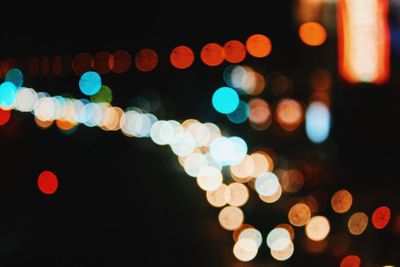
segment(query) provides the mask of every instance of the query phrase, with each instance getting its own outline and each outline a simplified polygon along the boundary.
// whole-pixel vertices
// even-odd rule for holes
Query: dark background
[[[393,217],[399,215],[399,172],[400,126],[398,65],[393,63],[391,80],[386,86],[360,85],[347,85],[337,77],[336,35],[330,32],[326,43],[320,47],[308,47],[302,44],[297,35],[297,25],[293,18],[293,3],[289,1],[268,1],[265,7],[234,4],[217,9],[214,4],[196,3],[185,6],[146,4],[132,8],[120,5],[106,6],[88,11],[60,12],[61,6],[48,11],[6,19],[0,39],[0,56],[19,58],[60,54],[74,55],[80,52],[96,53],[102,51],[126,50],[133,55],[142,48],[153,48],[158,52],[159,62],[156,69],[148,73],[139,72],[133,65],[128,72],[121,74],[108,73],[102,76],[102,81],[113,89],[113,104],[124,108],[131,105],[133,97],[157,95],[164,109],[158,118],[182,120],[190,118],[213,122],[229,129],[231,134],[244,137],[250,148],[268,147],[297,166],[310,166],[317,170],[311,175],[315,182],[296,195],[301,196],[320,191],[330,197],[338,188],[347,188],[353,193],[354,201],[351,212],[364,211],[370,215],[375,208],[384,204],[392,208]],[[281,263],[272,260],[264,243],[253,263],[239,263],[232,254],[233,241],[230,232],[222,229],[217,220],[218,210],[210,206],[193,179],[184,174],[169,148],[157,146],[148,139],[127,138],[119,132],[104,132],[100,129],[82,126],[72,135],[64,135],[54,126],[46,130],[38,129],[31,115],[13,111],[11,122],[0,129],[1,164],[0,191],[0,266],[149,266],[158,265],[197,266],[324,266],[339,266],[340,258],[327,252],[310,255],[302,248],[303,229],[296,229],[295,252],[289,261]],[[224,84],[222,74],[228,63],[215,67],[205,66],[198,57],[201,47],[210,41],[222,44],[231,39],[244,40],[255,32],[265,34],[272,40],[273,52],[266,59],[256,59],[248,56],[243,63],[253,67],[265,75],[271,72],[282,72],[293,80],[295,90],[290,96],[306,104],[311,93],[309,78],[311,71],[319,67],[328,68],[333,74],[332,105],[333,127],[328,142],[315,146],[306,137],[303,124],[294,134],[285,134],[274,121],[267,131],[257,132],[248,124],[234,125],[213,110],[210,99],[214,90]],[[370,225],[361,237],[351,237],[351,245],[344,255],[354,253],[376,265],[393,264],[400,261],[396,252],[400,249],[399,238],[393,233],[391,223],[387,229],[378,232]],[[287,222],[284,204],[292,196],[285,196],[277,204],[263,205],[252,191],[250,202],[243,208],[247,222],[253,224],[263,233],[263,238],[277,224]],[[68,93],[77,98],[82,96],[78,89],[78,76],[72,72],[64,77],[26,78],[24,85],[53,94]],[[197,55],[194,64],[187,70],[176,70],[169,64],[169,53],[175,47],[182,44],[190,46]],[[57,174],[60,183],[56,195],[46,196],[39,192],[36,182],[39,172],[48,169]],[[350,214],[338,215],[329,210],[329,199],[321,213],[330,218],[333,233],[347,233],[346,222]],[[261,97],[273,104],[279,99],[266,90]],[[392,62],[399,60],[393,52]]]

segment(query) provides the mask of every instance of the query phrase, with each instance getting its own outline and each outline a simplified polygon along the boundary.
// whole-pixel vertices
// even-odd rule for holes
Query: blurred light
[[[136,54],[135,59],[135,64],[137,69],[144,72],[148,72],[151,71],[157,66],[158,62],[158,55],[153,49],[145,48],[146,49],[142,49]]]
[[[243,67],[239,65],[230,65],[224,70],[223,77],[224,80],[227,85],[233,88],[242,88],[248,78],[248,74],[246,68]]]
[[[260,247],[262,243],[262,237],[261,232],[254,228],[248,228],[241,231],[238,237],[238,240],[245,239],[250,239],[256,242],[258,248],[259,247]]]
[[[313,46],[319,46],[323,44],[326,41],[327,35],[325,28],[319,23],[317,22],[307,22],[302,24],[299,28],[299,34],[300,38],[306,45]]]
[[[111,59],[110,57],[110,61],[113,63],[109,65],[113,66],[111,68],[111,69],[114,73],[118,73],[119,74],[128,71],[131,65],[131,56],[127,51],[119,50],[118,50],[113,53]]]
[[[34,115],[39,119],[42,121],[51,121],[55,119],[57,112],[57,107],[58,101],[51,97],[43,97],[39,99],[36,102],[34,109]]]
[[[49,59],[48,57],[44,57],[41,62],[40,68],[41,72],[44,76],[49,76],[50,74],[49,69],[50,71],[50,64]]]
[[[282,188],[279,184],[278,190],[272,195],[268,196],[259,195],[259,197],[263,202],[268,203],[273,203],[279,200],[282,194]]]
[[[51,65],[51,69],[54,74],[59,76],[60,75],[63,73],[63,61],[61,57],[59,56],[55,56],[52,61]]]
[[[247,154],[247,146],[243,139],[236,137],[218,137],[213,140],[210,146],[210,154],[214,161],[223,166],[236,164],[241,162]]]
[[[280,96],[290,92],[290,90],[293,86],[293,82],[287,77],[279,73],[272,73],[267,76],[267,78],[273,95]]]
[[[13,68],[9,70],[5,76],[5,82],[9,82],[13,83],[16,88],[20,88],[23,85],[24,79],[23,75],[20,69],[16,68]]]
[[[37,126],[43,129],[47,129],[48,128],[52,125],[54,121],[53,120],[49,121],[43,121],[38,118],[35,115],[34,119]]]
[[[243,160],[239,163],[234,165],[231,165],[231,171],[232,175],[239,179],[244,179],[251,176],[254,172],[255,166],[254,161],[252,157],[248,155],[246,155]]]
[[[246,55],[246,49],[243,43],[239,41],[235,40],[231,40],[227,42],[226,42],[223,48],[225,56],[225,60],[231,63],[239,63],[243,61],[245,59]]]
[[[246,40],[246,46],[248,53],[254,57],[260,58],[268,56],[271,53],[272,47],[270,39],[264,35],[260,34],[255,34],[251,36]]]
[[[290,234],[286,229],[282,228],[275,228],[269,232],[266,239],[267,245],[270,249],[277,250],[284,250],[291,242],[291,238]]]
[[[184,69],[188,68],[193,64],[194,60],[194,54],[191,48],[190,48],[186,46],[177,46],[179,47],[174,48],[170,55],[170,61],[172,65],[176,68],[180,69]]]
[[[255,228],[252,225],[248,224],[242,224],[241,226],[233,231],[232,235],[234,242],[236,242],[240,239],[239,238],[240,233],[246,229]]]
[[[100,75],[96,72],[92,71],[89,71],[84,73],[81,77],[79,81],[79,86],[82,93],[89,96],[96,95],[94,94],[98,93],[101,87],[101,79]]]
[[[351,234],[356,235],[360,235],[366,230],[368,223],[368,216],[363,212],[359,212],[355,213],[349,218],[348,223],[348,228]]]
[[[235,111],[232,112],[227,115],[228,119],[232,122],[238,124],[245,122],[248,118],[249,117],[250,111],[249,107],[247,103],[241,100],[240,99],[238,106]]]
[[[290,241],[286,247],[283,250],[279,250],[271,249],[271,256],[275,259],[281,261],[285,261],[287,260],[293,255],[294,251],[294,246],[292,242]]]
[[[290,236],[290,238],[293,242],[295,235],[295,233],[293,227],[291,225],[284,223],[286,224],[280,224],[275,227],[276,228],[282,228],[289,232]]]
[[[56,191],[58,187],[58,181],[57,177],[53,172],[46,170],[39,174],[37,182],[39,188],[42,193],[47,194],[54,194]]]
[[[201,123],[197,122],[190,125],[186,130],[187,133],[191,135],[195,139],[197,147],[204,147],[208,145],[210,140],[211,135],[210,130],[207,126]]]
[[[298,126],[302,123],[303,117],[303,109],[301,105],[296,100],[290,99],[282,99],[278,104],[276,108],[276,118],[278,122],[283,129],[287,131],[293,131],[298,128]]]
[[[32,77],[36,77],[39,73],[39,59],[37,57],[33,57],[30,62],[28,67],[30,76]]]
[[[99,91],[90,97],[91,101],[95,103],[111,103],[113,98],[111,89],[107,86],[102,84],[99,90]]]
[[[343,233],[341,233],[334,235],[329,241],[331,245],[332,254],[335,256],[340,256],[344,254],[348,249],[350,244],[350,239],[348,235]]]
[[[227,199],[229,205],[239,207],[245,205],[249,198],[249,193],[248,188],[244,185],[240,183],[231,183],[225,191],[225,199]]]
[[[194,139],[190,134],[184,133],[180,133],[176,135],[175,135],[170,145],[175,155],[180,156],[187,156],[193,152],[196,147],[196,144]]]
[[[218,44],[214,43],[209,43],[204,46],[201,51],[200,56],[200,57],[204,64],[208,65],[209,66],[217,66],[221,64],[224,61],[225,55],[224,49]]]
[[[16,100],[17,93],[17,89],[13,83],[9,82],[4,82],[0,84],[0,108],[6,109],[11,108],[14,104]]]
[[[308,238],[314,241],[320,241],[325,239],[329,233],[330,231],[330,226],[329,222],[327,218],[323,216],[313,216],[307,224],[305,228],[306,234]]]
[[[88,71],[92,69],[93,65],[93,60],[91,55],[87,53],[78,53],[74,58],[72,62],[72,68],[76,75],[82,75],[83,73]]]
[[[150,136],[153,141],[154,142],[159,145],[165,145],[170,143],[177,134],[181,132],[181,128],[180,124],[176,122],[177,124],[175,129],[173,125],[170,121],[158,121],[152,126]]]
[[[196,177],[200,174],[201,170],[207,167],[208,165],[207,159],[203,154],[197,153],[192,153],[185,158],[184,163],[184,169],[185,171],[189,176]]]
[[[113,61],[112,56],[109,52],[105,51],[101,51],[103,52],[98,52],[95,56],[93,62],[93,69],[100,74],[105,74],[109,72],[113,66],[112,67]]]
[[[257,153],[252,153],[250,156],[254,165],[254,170],[252,174],[250,175],[253,177],[258,177],[263,174],[267,172],[272,170],[270,167],[270,166],[269,162],[264,154],[260,152],[255,152]]]
[[[227,87],[221,87],[215,91],[212,97],[212,104],[215,109],[219,112],[224,114],[228,114],[234,111],[235,111],[239,104],[239,97],[236,91],[231,88]]]
[[[295,169],[289,169],[291,170],[284,171],[280,177],[280,181],[283,191],[290,193],[294,193],[299,191],[303,186],[304,182],[304,177],[302,173],[299,170]]]
[[[31,112],[33,109],[38,98],[36,91],[30,88],[21,88],[17,93],[16,99],[15,106],[16,109],[22,112]]]
[[[232,231],[238,229],[242,224],[244,219],[244,215],[242,210],[240,208],[231,206],[228,206],[224,208],[219,212],[218,219],[221,225],[224,229]],[[257,248],[257,244],[255,244],[256,246]]]
[[[103,107],[103,110],[100,123],[99,122],[99,127],[104,130],[107,131],[115,131],[120,129],[120,119],[121,117],[124,113],[122,109],[116,107],[112,107],[111,106],[107,107]]]
[[[311,211],[307,204],[302,203],[298,203],[293,206],[290,209],[288,213],[288,218],[291,224],[295,226],[300,227],[305,225],[310,222],[311,215]]]
[[[360,267],[361,265],[361,260],[358,256],[354,255],[349,255],[342,259],[341,264],[340,262],[340,267]]]
[[[273,195],[279,190],[280,186],[279,181],[275,174],[271,172],[267,172],[258,176],[255,182],[255,186],[257,193],[258,193],[263,196],[271,196]]]
[[[337,191],[332,197],[331,201],[331,205],[333,210],[338,213],[344,213],[348,211],[351,208],[353,200],[350,192],[344,189]]]
[[[338,2],[337,7],[337,14],[339,58],[339,73],[345,80],[351,83],[366,82],[381,84],[385,82],[389,79],[390,71],[390,36],[388,18],[389,0],[367,0],[361,1],[343,0]]]
[[[308,137],[312,142],[317,143],[321,143],[325,141],[329,135],[331,123],[330,111],[324,103],[320,102],[313,102],[308,106],[306,113],[306,132]]]
[[[56,124],[58,128],[64,131],[69,131],[73,129],[77,124],[73,122],[71,122],[64,120],[56,120]]]
[[[9,120],[11,116],[11,111],[9,110],[4,110],[0,108],[0,126],[2,126],[6,124]]]
[[[84,105],[80,111],[79,122],[82,123],[88,127],[93,127],[98,126],[102,118],[102,111],[99,105],[93,103],[89,103],[85,105]]]
[[[268,128],[271,123],[272,119],[272,116],[270,108],[268,103],[262,99],[258,98],[254,98],[256,99],[252,99],[249,103],[250,111],[249,119],[252,124],[253,128],[257,130],[263,130],[267,128]]]
[[[248,238],[242,238],[244,239],[239,239],[235,244],[233,248],[233,253],[236,258],[241,261],[246,262],[247,262],[255,258],[257,254],[258,250],[257,244],[255,243],[257,242],[252,239]]]
[[[230,199],[230,195],[227,195],[226,192],[227,188],[229,190],[227,185],[226,184],[222,184],[215,190],[211,191],[207,191],[206,194],[207,201],[213,206],[216,207],[222,207],[226,205]]]
[[[373,226],[377,229],[382,229],[386,227],[390,220],[391,216],[391,211],[389,207],[385,206],[380,206],[382,207],[379,207],[373,212],[372,217],[372,222]]]
[[[206,166],[200,170],[198,175],[197,178],[197,183],[202,190],[207,191],[213,191],[219,188],[223,182],[223,178],[222,174],[219,170],[214,167]]]

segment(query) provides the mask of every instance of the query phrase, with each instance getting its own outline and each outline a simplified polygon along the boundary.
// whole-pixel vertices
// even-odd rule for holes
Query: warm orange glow
[[[272,48],[272,45],[270,39],[264,35],[260,34],[254,34],[248,38],[246,42],[246,46],[248,53],[254,57],[260,58],[268,56],[271,52]]]
[[[341,264],[340,262],[340,267],[360,267],[361,265],[361,260],[358,256],[354,255],[349,255],[342,259]]]
[[[244,182],[247,182],[248,180],[247,178],[251,176],[254,171],[255,165],[253,159],[248,155],[246,155],[242,162],[236,165],[233,165],[229,168],[231,169],[231,173],[234,177],[235,178],[240,180],[244,180]]]
[[[335,212],[340,213],[344,213],[348,211],[351,207],[352,203],[352,196],[350,192],[346,190],[343,189],[338,191],[332,196],[331,203],[332,208]]]
[[[381,84],[385,82],[389,79],[390,71],[390,35],[388,21],[388,16],[389,0],[366,0],[362,1],[340,0],[337,4],[337,20],[339,56],[339,73],[345,80],[351,83],[366,82]]]
[[[178,46],[171,52],[170,57],[170,61],[172,65],[176,68],[181,69],[185,69],[189,67],[193,64],[194,60],[194,54],[191,48],[190,48],[186,46]]]
[[[56,124],[59,129],[66,131],[70,130],[77,125],[76,124],[76,123],[65,120],[56,120]]]
[[[245,59],[246,55],[246,49],[243,43],[239,41],[235,40],[231,40],[226,43],[225,44],[223,48],[225,53],[225,60],[229,62],[234,64],[242,62]]]
[[[238,229],[234,230],[232,235],[235,242],[237,242],[239,237],[240,233],[246,229],[253,228],[255,228],[252,225],[248,224],[242,224]]]
[[[240,183],[230,183],[224,193],[225,199],[227,199],[229,205],[236,206],[240,206],[244,205],[247,201],[249,197],[249,193],[248,188],[244,185]]]
[[[310,46],[319,46],[323,44],[326,41],[327,35],[325,28],[320,24],[316,22],[307,22],[303,24],[302,24],[299,29],[299,35],[301,40],[306,44]]]
[[[272,115],[269,104],[265,101],[264,100],[259,98],[254,98],[256,99],[253,99],[249,102],[249,106],[250,110],[249,119],[253,128],[257,130],[263,130],[269,127],[272,121]]]
[[[126,72],[130,67],[131,65],[131,55],[126,51],[122,50],[118,50],[113,53],[111,58],[110,59],[112,68],[111,68],[113,72],[118,73],[118,74]]]
[[[348,228],[351,234],[356,235],[360,235],[366,230],[368,223],[368,217],[365,213],[361,212],[356,212],[358,213],[354,213],[350,218],[348,222]]]
[[[238,229],[242,224],[244,219],[244,215],[242,210],[240,208],[231,206],[227,206],[221,210],[219,214],[218,219],[222,227],[226,229],[226,230],[230,230],[232,231]]]
[[[228,187],[226,184],[221,184],[219,188],[213,191],[207,191],[206,194],[207,202],[208,200],[209,204],[215,207],[221,207],[225,206],[230,199],[230,195],[226,196],[226,193],[225,193]]]
[[[45,129],[49,128],[53,123],[54,121],[51,120],[47,121],[43,121],[39,119],[35,116],[34,118],[35,122],[40,128]]]
[[[282,194],[282,188],[283,187],[279,186],[277,191],[273,194],[269,196],[259,195],[260,198],[263,202],[268,203],[273,203],[279,200]]]
[[[290,239],[293,241],[295,236],[295,234],[294,230],[292,226],[288,224],[280,224],[275,227],[276,228],[282,228],[288,231],[290,235]]]
[[[200,55],[201,61],[202,59],[203,63],[209,66],[216,66],[220,65],[223,61],[225,57],[225,53],[223,48],[218,44],[214,43],[209,43],[202,48]]]
[[[276,108],[276,119],[282,128],[287,131],[292,131],[298,128],[298,126],[302,123],[303,119],[303,109],[300,103],[295,100],[291,99],[282,99],[278,104]]]
[[[135,64],[137,69],[144,72],[148,72],[152,70],[157,66],[158,62],[158,54],[152,49],[146,48],[141,50],[136,54],[135,59]]]
[[[281,182],[282,189],[286,192],[292,193],[297,192],[303,187],[304,181],[304,177],[302,173],[298,170],[296,169],[289,169],[291,170],[283,171],[283,173],[282,173],[280,182]]]
[[[302,203],[298,203],[291,207],[291,208],[288,213],[288,218],[291,224],[298,227],[306,225],[310,220],[311,216],[311,211],[309,207],[306,204]]]
[[[267,159],[263,153],[260,153],[256,152],[258,153],[253,153],[249,156],[252,158],[254,165],[254,170],[252,174],[250,175],[253,177],[257,177],[263,173],[268,172],[269,168],[269,163]]]

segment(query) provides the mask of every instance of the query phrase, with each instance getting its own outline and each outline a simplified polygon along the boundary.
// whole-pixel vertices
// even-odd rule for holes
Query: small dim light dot
[[[351,207],[352,205],[352,196],[350,192],[344,189],[337,191],[332,197],[331,201],[331,205],[333,210],[338,213],[344,213],[348,211]]]
[[[137,69],[144,72],[148,72],[151,71],[157,66],[158,62],[158,56],[156,52],[152,49],[146,48],[141,50],[136,54],[135,59],[135,64]]]
[[[382,229],[386,227],[390,220],[391,216],[391,211],[389,207],[385,206],[380,206],[382,207],[379,207],[373,212],[372,217],[372,222],[373,226],[377,229]]]
[[[349,255],[342,259],[341,264],[340,262],[340,267],[360,267],[361,263],[361,259],[358,256],[354,255]]]
[[[260,34],[254,34],[248,38],[246,42],[246,46],[248,53],[254,57],[261,58],[268,56],[271,53],[272,47],[270,39],[264,35]]]
[[[306,44],[310,46],[319,46],[323,44],[326,41],[327,35],[325,28],[320,24],[316,22],[307,22],[303,24],[302,24],[299,29],[299,35],[301,40]]]
[[[38,181],[37,181],[40,191],[45,194],[54,194],[56,191],[58,187],[58,181],[57,177],[53,172],[46,170],[39,174]]]
[[[170,61],[173,66],[178,69],[184,69],[188,68],[193,64],[194,60],[194,54],[191,48],[190,48],[186,46],[179,46],[174,49],[173,50],[170,55]]]
[[[118,50],[113,53],[111,58],[110,59],[112,62],[112,64],[109,64],[113,67],[110,69],[114,72],[119,74],[128,71],[131,65],[131,55],[126,51],[122,50]]]

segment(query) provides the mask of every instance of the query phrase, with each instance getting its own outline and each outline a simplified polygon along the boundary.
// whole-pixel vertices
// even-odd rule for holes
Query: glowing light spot
[[[23,75],[20,69],[16,68],[13,68],[9,70],[5,76],[5,80],[6,82],[10,82],[14,84],[16,88],[20,88],[23,85],[24,79]]]
[[[255,34],[251,36],[246,40],[246,46],[248,53],[254,57],[260,58],[268,56],[271,52],[272,48],[272,45],[270,39],[264,35],[260,34]]]
[[[237,242],[239,238],[240,233],[246,229],[255,228],[252,225],[248,224],[242,224],[241,226],[233,231],[232,235],[234,242]]]
[[[80,109],[79,119],[78,121],[89,127],[93,127],[98,126],[101,121],[102,117],[102,111],[101,107],[97,104],[93,103],[87,103],[87,104],[83,106],[81,110]]]
[[[234,111],[235,111],[239,104],[239,97],[237,93],[234,89],[227,87],[221,87],[215,91],[212,97],[212,103],[214,108],[219,112],[224,114],[228,114],[233,112]]]
[[[227,115],[228,119],[232,122],[238,124],[245,122],[248,118],[250,113],[250,110],[248,104],[245,102],[240,100],[239,103],[239,104],[235,111],[232,112]]]
[[[16,100],[17,93],[17,89],[13,83],[9,82],[4,82],[0,84],[0,107],[4,109],[6,109],[11,108],[14,104]]]
[[[43,129],[47,129],[48,128],[52,125],[54,121],[43,121],[36,117],[34,117],[35,122],[37,126]]]
[[[267,245],[270,249],[277,250],[284,250],[291,242],[290,234],[286,229],[282,228],[275,228],[269,232],[266,239]]]
[[[253,177],[257,177],[267,172],[272,170],[272,168],[270,168],[269,162],[264,154],[259,152],[255,152],[257,153],[253,153],[249,156],[252,158],[254,166],[254,170],[252,174],[250,175]]]
[[[54,194],[56,191],[58,187],[58,181],[57,176],[52,172],[47,170],[40,173],[40,174],[37,181],[38,186],[41,192],[45,194]]]
[[[279,186],[277,191],[272,195],[268,196],[259,195],[259,197],[263,202],[268,203],[273,203],[279,200],[282,194],[282,190],[281,186]]]
[[[290,239],[293,241],[295,236],[295,234],[294,230],[292,226],[288,224],[280,224],[275,227],[276,228],[282,228],[288,231],[290,235]]]
[[[340,262],[340,267],[360,267],[361,265],[361,260],[358,256],[354,255],[349,255],[342,259],[341,264]]]
[[[288,216],[289,220],[292,225],[300,227],[306,225],[309,221],[311,217],[311,211],[309,207],[305,204],[303,203],[298,203],[291,207],[289,211]]]
[[[381,206],[374,211],[372,215],[372,222],[373,226],[377,229],[382,229],[386,227],[390,220],[391,215],[391,211],[389,207],[385,206]]]
[[[90,72],[85,72],[81,77],[79,81],[79,86],[82,93],[89,96],[95,95],[100,90],[101,86],[101,78],[99,74],[97,72],[89,71]]]
[[[271,256],[275,259],[281,261],[285,261],[287,260],[293,255],[294,251],[294,246],[292,242],[290,241],[286,247],[284,249],[280,250],[271,249]]]
[[[271,196],[273,195],[279,190],[280,186],[279,181],[277,177],[274,173],[270,172],[266,172],[257,177],[255,184],[256,191],[261,195],[264,196]]]
[[[272,121],[272,114],[268,103],[261,99],[257,98],[256,99],[252,99],[249,103],[250,110],[249,119],[252,124],[253,128],[257,130],[263,130],[267,128],[268,128]]]
[[[301,105],[296,100],[290,99],[282,99],[278,104],[276,110],[276,118],[278,122],[283,129],[287,131],[292,131],[298,128],[298,127],[301,123],[303,119],[303,109]]]
[[[228,62],[236,64],[241,62],[245,59],[246,55],[246,49],[243,43],[239,41],[235,40],[232,40],[225,43],[223,49],[224,49],[225,59]]]
[[[120,129],[120,119],[124,113],[122,109],[115,107],[107,106],[109,107],[102,107],[103,110],[100,123],[99,122],[99,127],[104,130],[107,131],[115,131]]]
[[[176,68],[180,69],[184,69],[188,68],[193,64],[194,60],[194,54],[191,48],[190,48],[186,46],[179,46],[174,49],[173,50],[170,55],[170,61],[172,65]]]
[[[360,235],[366,230],[368,223],[368,217],[365,213],[361,212],[356,212],[358,213],[355,213],[349,218],[348,223],[348,228],[351,234],[356,235]]]
[[[327,35],[325,28],[320,24],[316,22],[307,22],[303,24],[302,24],[299,29],[299,34],[300,38],[303,42],[304,43],[310,46],[319,46],[323,44],[326,41]]]
[[[219,188],[221,185],[223,181],[223,177],[221,171],[213,167],[208,166],[201,169],[197,177],[197,183],[202,190],[207,191],[213,191]]]
[[[113,98],[111,89],[107,86],[102,84],[98,92],[90,97],[92,102],[97,103],[111,103]]]
[[[228,206],[224,208],[219,212],[218,219],[221,225],[224,229],[233,231],[234,230],[238,229],[242,224],[244,219],[244,215],[243,212],[240,208],[231,206]],[[257,248],[257,244],[255,243],[255,244]]]
[[[224,70],[223,77],[224,80],[227,85],[233,88],[242,88],[248,78],[248,74],[246,68],[243,67],[239,65],[230,65]]]
[[[95,56],[93,62],[93,69],[100,74],[105,74],[109,72],[113,66],[113,61],[112,56],[109,52],[105,51],[101,51],[103,52],[98,52]]]
[[[174,154],[178,156],[187,156],[193,152],[196,147],[196,144],[194,139],[190,134],[184,133],[180,133],[176,135],[175,135],[170,145]]]
[[[154,142],[159,145],[163,145],[170,144],[174,138],[177,134],[182,132],[181,126],[178,122],[174,121],[157,121],[152,127],[150,134],[150,136],[153,141]]]
[[[128,71],[131,65],[131,55],[126,51],[120,50],[116,50],[112,55],[112,59],[111,57],[112,62],[111,66],[112,66],[111,70],[114,72],[119,74]]]
[[[245,239],[250,239],[256,242],[258,248],[259,247],[260,247],[262,243],[262,237],[261,232],[254,228],[247,228],[240,232],[239,237],[238,235],[238,240]]]
[[[236,258],[241,261],[246,262],[247,262],[255,258],[258,252],[258,247],[256,243],[257,242],[252,239],[248,238],[242,238],[244,239],[239,239],[235,244],[233,248],[233,253]]]
[[[306,234],[308,238],[314,241],[320,241],[325,239],[328,235],[330,231],[330,226],[329,222],[327,218],[323,216],[313,216],[308,223],[305,228]]]
[[[337,191],[332,197],[331,201],[331,205],[333,210],[338,213],[344,213],[348,211],[351,208],[353,200],[350,192],[344,189]]]
[[[73,129],[76,125],[76,123],[67,121],[65,120],[56,120],[56,124],[59,129],[65,131],[69,131]]]
[[[207,201],[213,206],[216,207],[222,207],[226,205],[230,199],[230,195],[226,196],[228,195],[225,193],[227,189],[229,190],[227,185],[226,184],[222,184],[215,190],[211,191],[207,191],[206,194]]]
[[[186,131],[188,133],[192,135],[192,136],[195,140],[198,147],[202,147],[207,146],[210,140],[211,134],[210,129],[205,125],[201,123],[194,123],[188,127]]]
[[[331,121],[329,110],[325,104],[321,102],[313,102],[308,106],[306,113],[306,132],[308,137],[312,142],[317,143],[321,143],[325,141],[329,134]]]
[[[189,176],[196,177],[198,176],[202,169],[208,166],[207,158],[202,154],[198,153],[193,153],[191,154],[185,158],[184,165],[184,169],[185,171]]]
[[[228,204],[232,206],[237,206],[239,207],[245,204],[249,198],[249,192],[246,186],[240,183],[231,183],[230,185],[229,183],[227,190],[225,190],[225,197],[228,201]]]
[[[91,55],[87,53],[78,53],[74,58],[72,62],[72,68],[76,75],[82,75],[83,73],[88,71],[92,69],[93,65],[93,59]]]
[[[280,182],[283,189],[286,192],[292,193],[297,192],[303,187],[304,183],[304,177],[302,173],[299,170],[295,169],[289,169],[291,170],[284,171],[282,175],[280,176],[281,178]]]
[[[214,43],[209,43],[202,48],[200,55],[200,57],[204,64],[208,65],[209,66],[216,66],[220,65],[223,61],[225,57],[224,49],[218,44]]]
[[[54,120],[57,113],[57,103],[55,99],[51,97],[43,97],[39,99],[36,102],[34,109],[34,113],[36,117],[42,121],[49,121]]]
[[[231,171],[232,175],[239,179],[244,179],[251,176],[254,172],[254,167],[255,169],[253,158],[248,155],[246,155],[242,161],[239,164],[231,165]]]
[[[148,72],[151,71],[157,66],[158,62],[158,55],[153,49],[145,48],[146,49],[142,49],[136,54],[135,59],[135,64],[137,69],[144,72]]]
[[[11,116],[11,111],[9,110],[4,110],[0,108],[0,126],[2,126],[6,124],[9,120]]]

